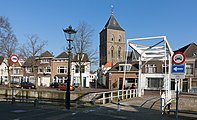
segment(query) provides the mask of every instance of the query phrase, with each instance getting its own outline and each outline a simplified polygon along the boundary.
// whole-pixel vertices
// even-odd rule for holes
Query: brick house
[[[53,58],[53,56],[49,51],[45,51],[45,52],[41,54],[37,60],[38,60],[38,74],[37,72],[38,76],[38,85],[41,86],[49,86],[51,81],[51,62]]]
[[[186,72],[185,79],[180,80],[180,86],[179,86],[181,91],[184,92],[190,92],[188,91],[192,88],[197,88],[197,44],[195,43],[191,43],[173,52],[179,52],[177,51],[184,53],[186,57],[185,63],[186,67]]]
[[[60,53],[57,57],[55,57],[53,58],[51,62],[52,69],[51,72],[51,78],[52,78],[51,82],[66,83],[68,72],[68,54],[65,52]]]
[[[117,63],[107,72],[106,77],[106,87],[109,89],[122,89],[122,87],[127,88],[128,88],[133,84],[135,84],[137,87],[138,79],[138,67],[139,67],[137,62],[129,62],[125,64],[125,62],[119,62]],[[124,80],[125,77],[125,82]],[[122,85],[124,84],[125,86]],[[124,71],[125,69],[125,73]],[[124,82],[126,83],[123,83]]]
[[[40,56],[36,56],[35,59],[32,57],[29,58],[24,62],[23,67],[24,68],[23,73],[23,81],[26,82],[30,82],[35,83],[35,79],[32,66],[32,62],[35,61],[35,68],[36,74],[38,81],[38,86],[49,86],[51,81],[51,60],[53,59],[53,55],[48,51],[43,52]]]

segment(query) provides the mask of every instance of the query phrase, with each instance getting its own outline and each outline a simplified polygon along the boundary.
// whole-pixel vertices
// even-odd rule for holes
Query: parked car
[[[54,82],[50,84],[50,87],[53,88],[58,88],[59,87],[59,83],[55,82]]]
[[[197,93],[197,88],[191,88],[190,93]]]
[[[67,84],[60,84],[58,88],[59,90],[66,91],[67,89]],[[70,91],[74,91],[75,89],[75,87],[74,86],[70,86]]]
[[[16,82],[14,82],[14,87],[16,88],[20,88],[21,87],[20,83]],[[12,89],[13,85],[11,82],[11,87]]]
[[[33,83],[27,82],[23,82],[19,85],[21,85],[21,88],[32,89],[36,89],[36,87]]]

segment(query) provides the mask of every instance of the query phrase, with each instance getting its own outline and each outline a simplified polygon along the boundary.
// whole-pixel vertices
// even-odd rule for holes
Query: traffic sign
[[[172,65],[172,73],[185,73],[185,65]]]
[[[10,56],[10,61],[14,64],[16,64],[17,63],[19,59],[17,55],[13,54]]]
[[[172,62],[175,64],[179,65],[184,63],[186,58],[184,54],[181,52],[175,52],[172,57]]]

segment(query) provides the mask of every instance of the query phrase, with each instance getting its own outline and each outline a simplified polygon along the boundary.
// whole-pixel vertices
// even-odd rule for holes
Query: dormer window
[[[119,71],[125,71],[123,70],[127,71],[130,71],[132,66],[131,64],[120,64],[119,67]]]
[[[196,57],[197,57],[197,53],[193,53],[193,56]]]
[[[49,63],[49,59],[43,59],[42,58],[41,63]]]

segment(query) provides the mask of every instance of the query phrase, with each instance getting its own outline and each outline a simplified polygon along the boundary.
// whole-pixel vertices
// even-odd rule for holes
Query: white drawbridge
[[[139,61],[139,68],[138,83],[138,87],[139,97],[144,94],[144,88],[142,85],[142,69],[147,62],[153,60],[163,61],[165,64],[165,73],[163,73],[163,78],[166,96],[166,101],[170,100],[171,98],[171,76],[172,75],[168,73],[171,73],[171,64],[172,66],[171,58],[173,54],[173,52],[167,40],[166,36],[158,36],[154,37],[138,38],[131,39],[127,39],[127,54],[126,59],[128,55],[128,50],[130,46],[134,51],[138,53],[138,55],[134,54],[135,58],[136,58],[135,60]],[[125,78],[124,76],[123,85],[125,84]],[[127,64],[127,61],[126,62]]]

